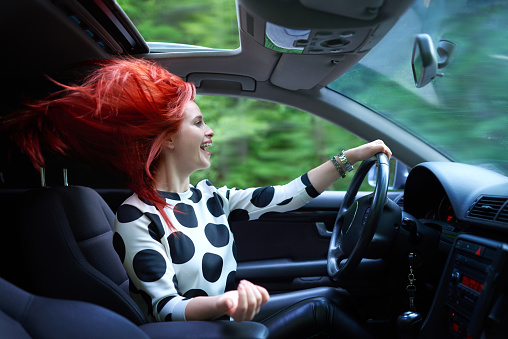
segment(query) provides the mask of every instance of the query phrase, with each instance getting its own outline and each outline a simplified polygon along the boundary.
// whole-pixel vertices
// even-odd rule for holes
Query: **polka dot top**
[[[176,231],[170,231],[162,217],[153,204],[142,200],[135,194],[128,198],[118,209],[114,227],[113,244],[130,278],[130,294],[151,321],[178,321],[185,320],[184,312],[189,299],[198,296],[214,296],[235,288],[236,258],[236,247],[228,222],[254,220],[267,213],[281,213],[299,208],[318,195],[306,174],[285,185],[245,189],[216,188],[207,180],[203,180],[182,194],[160,192],[171,207],[166,207],[166,212]]]

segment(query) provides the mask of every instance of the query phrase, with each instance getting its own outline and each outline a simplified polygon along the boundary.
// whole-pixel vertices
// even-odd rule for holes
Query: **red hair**
[[[156,191],[154,175],[158,157],[165,141],[179,129],[183,116],[184,106],[195,99],[196,91],[194,85],[186,82],[159,65],[145,60],[129,58],[125,59],[96,61],[98,68],[87,77],[81,86],[67,86],[59,84],[65,88],[44,99],[29,105],[27,109],[17,112],[5,124],[13,130],[13,137],[18,145],[28,156],[36,168],[44,167],[43,150],[47,148],[51,151],[88,162],[101,165],[111,170],[120,172],[125,176],[127,186],[144,199],[153,202],[171,229],[171,223],[163,209],[167,204]]]

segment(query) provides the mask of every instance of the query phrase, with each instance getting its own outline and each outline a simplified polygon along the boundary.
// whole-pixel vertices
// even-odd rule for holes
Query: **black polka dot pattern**
[[[142,214],[140,210],[133,206],[125,204],[122,204],[118,209],[117,213],[117,217],[118,221],[122,223],[126,223],[134,221],[140,218]]]
[[[226,283],[225,291],[228,291],[236,289],[236,271],[233,271],[229,273],[227,278]]]
[[[164,274],[166,270],[166,263],[163,256],[159,252],[150,249],[146,249],[139,252],[134,256],[133,261],[133,265],[134,271],[138,279],[145,282],[151,282],[159,280]]]
[[[288,198],[290,199],[287,199],[283,201],[282,202],[277,204],[279,206],[283,206],[289,204],[292,200],[292,198]]]
[[[222,200],[217,193],[213,193],[213,197],[207,200],[207,207],[209,211],[213,216],[218,217],[224,214],[223,206],[224,204]]]
[[[198,223],[196,215],[193,207],[190,205],[184,203],[180,203],[175,206],[175,212],[174,214],[176,218],[181,225],[186,227],[191,228],[197,227]]]
[[[184,295],[184,297],[188,299],[200,296],[208,296],[208,295],[204,290],[198,289],[194,289],[187,291]]]
[[[269,187],[262,187],[255,190],[252,195],[251,201],[254,206],[259,207],[265,207],[269,205],[274,197],[275,189],[275,188],[271,186]]]
[[[310,181],[308,177],[308,174],[304,174],[301,178],[302,181],[306,188],[305,189],[308,195],[312,198],[318,197],[319,193],[313,186]]]
[[[178,280],[176,275],[174,275],[172,281],[174,286],[177,291],[179,290],[178,285]]]
[[[183,264],[189,261],[194,255],[195,251],[195,247],[193,241],[186,235],[181,232],[173,232],[168,237],[168,242],[170,250],[172,260],[174,264]]]
[[[192,192],[192,196],[189,198],[192,202],[197,203],[201,200],[202,196],[202,195],[201,191],[195,188],[196,187],[191,187],[190,189]]]
[[[215,254],[211,253],[206,253],[203,258],[202,265],[202,269],[204,278],[208,281],[213,283],[217,281],[221,275],[223,264],[223,259],[219,256]]]
[[[125,259],[126,249],[125,250],[125,245],[121,236],[116,231],[113,235],[113,246],[121,261],[123,263]]]
[[[161,311],[168,302],[174,298],[176,297],[174,296],[170,296],[163,298],[157,305],[157,312],[159,312],[160,313]]]
[[[205,233],[206,237],[211,244],[215,247],[221,247],[226,246],[229,242],[230,237],[229,234],[229,229],[223,224],[218,224],[208,223],[205,228]]]
[[[155,206],[152,202],[146,199],[140,198],[140,200],[146,204],[146,205],[151,206]]]
[[[159,242],[160,242],[163,237],[165,233],[160,217],[156,214],[149,213],[145,213],[146,216],[152,221],[148,226],[149,232],[151,237],[155,240]]]
[[[178,193],[166,192],[160,191],[159,194],[162,198],[167,199],[173,200],[176,201],[180,201],[180,195]]]
[[[149,319],[159,321],[177,321],[185,319],[185,307],[191,298],[199,296],[217,295],[236,288],[237,248],[229,226],[230,222],[253,220],[299,208],[317,194],[306,174],[284,186],[271,186],[247,189],[216,188],[206,179],[182,193],[159,192],[169,205],[165,210],[173,228],[167,225],[155,206],[134,194],[118,209],[113,238],[113,245],[125,267],[133,286],[130,290],[134,299],[147,314]]]

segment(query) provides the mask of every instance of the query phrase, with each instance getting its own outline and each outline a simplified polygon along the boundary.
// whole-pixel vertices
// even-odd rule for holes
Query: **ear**
[[[163,145],[165,145],[163,146],[169,149],[174,149],[175,147],[175,145],[173,137],[172,136],[170,137],[165,141]]]

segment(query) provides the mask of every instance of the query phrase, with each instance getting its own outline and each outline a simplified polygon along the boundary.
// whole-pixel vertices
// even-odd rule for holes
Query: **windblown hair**
[[[43,154],[46,149],[78,160],[100,165],[123,174],[126,180],[126,185],[144,199],[153,203],[172,229],[172,226],[164,210],[167,202],[156,192],[154,176],[158,158],[165,141],[180,128],[183,117],[183,111],[186,104],[194,100],[196,93],[194,85],[186,82],[157,64],[144,60],[130,58],[114,60],[102,60],[95,62],[99,67],[90,74],[81,85],[73,86],[60,85],[64,88],[44,99],[28,105],[27,108],[14,114],[5,123],[13,132],[13,138],[22,151],[26,153],[36,168],[44,167],[45,160]]]

